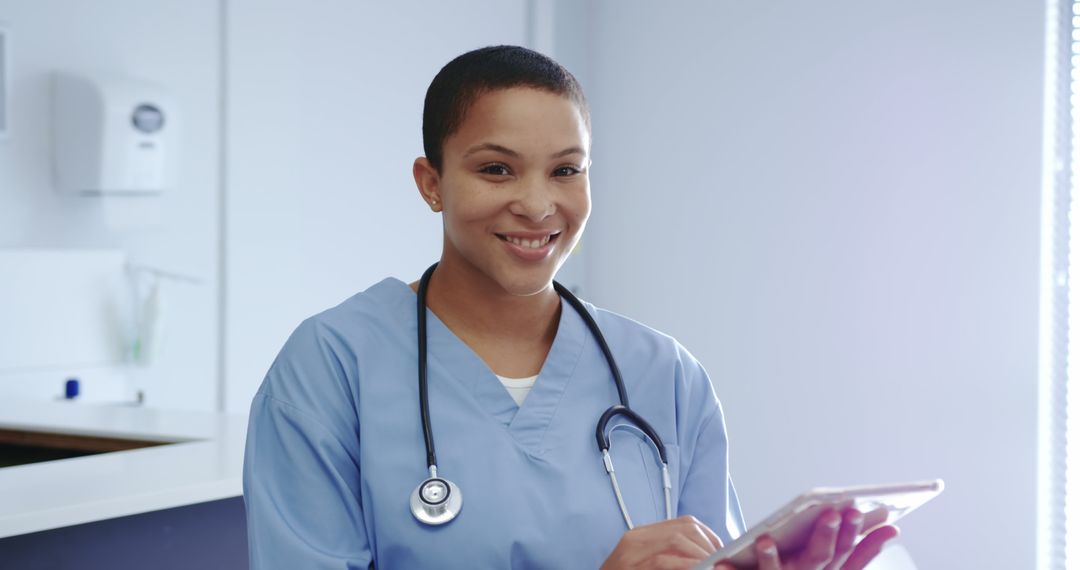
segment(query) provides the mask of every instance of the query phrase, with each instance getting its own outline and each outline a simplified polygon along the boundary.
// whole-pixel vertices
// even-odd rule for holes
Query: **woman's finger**
[[[827,570],[837,570],[855,547],[856,540],[861,531],[863,523],[863,516],[861,512],[854,508],[850,508],[845,511],[843,515],[843,520],[838,533],[835,547],[831,562],[826,567]]]
[[[691,540],[709,555],[715,553],[720,547],[720,540],[711,529],[692,516],[688,515],[684,515],[676,519],[659,523],[660,525],[673,526],[678,530],[676,531]]]
[[[712,553],[724,547],[722,541],[712,529],[703,523],[698,522],[697,527],[702,533],[713,547]]]
[[[697,524],[692,530],[692,539],[710,555],[719,550],[719,546],[714,542],[710,538],[706,532],[707,528]]]
[[[841,519],[840,513],[830,509],[823,513],[816,522],[810,538],[806,546],[798,556],[798,568],[823,569],[833,559],[837,542],[837,537]]]
[[[669,545],[671,548],[668,552],[693,559],[697,561],[703,560],[713,553],[707,549],[712,547],[706,540],[704,545],[697,540],[705,541],[703,537],[696,540],[697,536],[693,533],[687,534],[683,533],[679,533],[673,536]]]
[[[880,553],[885,543],[899,535],[899,529],[894,526],[884,526],[874,530],[859,542],[852,553],[842,567],[842,570],[862,570],[874,558]]]
[[[782,570],[782,565],[776,544],[769,536],[765,535],[756,540],[754,546],[754,550],[758,566],[758,570]]]
[[[650,568],[691,568],[708,558],[716,551],[719,540],[709,528],[692,516],[684,516],[678,518],[640,526],[626,532],[604,563],[603,568],[645,567]]]

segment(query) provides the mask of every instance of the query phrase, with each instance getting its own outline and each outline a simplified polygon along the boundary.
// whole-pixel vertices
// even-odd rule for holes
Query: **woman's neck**
[[[452,266],[440,264],[432,276],[427,295],[427,304],[449,327],[451,322],[462,327],[471,334],[536,340],[542,338],[559,316],[560,301],[558,295],[550,285],[536,294],[524,296],[507,293],[496,282],[474,270],[462,270]],[[450,327],[457,332],[457,327]]]
[[[450,264],[440,264],[430,279],[426,298],[427,306],[452,331],[468,345],[498,374],[511,377],[528,376],[539,372],[557,332],[561,309],[561,300],[551,285],[534,295],[523,296],[510,294],[485,275],[474,275],[472,271],[459,269]],[[415,291],[419,283],[412,283]]]

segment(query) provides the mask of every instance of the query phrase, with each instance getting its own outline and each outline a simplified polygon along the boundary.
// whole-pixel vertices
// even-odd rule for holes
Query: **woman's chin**
[[[528,297],[540,294],[547,290],[551,284],[551,279],[537,282],[516,282],[512,284],[503,284],[503,289],[510,295],[518,297]]]
[[[540,294],[548,290],[551,286],[554,276],[554,272],[548,271],[542,272],[528,272],[531,274],[525,275],[520,274],[514,275],[507,275],[498,280],[503,289],[510,295],[521,297],[526,297]]]

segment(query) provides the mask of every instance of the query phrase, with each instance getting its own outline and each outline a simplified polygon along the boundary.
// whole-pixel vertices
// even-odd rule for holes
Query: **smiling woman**
[[[578,83],[558,62],[521,47],[499,46],[468,52],[445,65],[428,88],[424,113],[425,156],[416,159],[412,170],[421,199],[443,222],[442,258],[411,286],[390,278],[303,322],[286,343],[253,400],[244,470],[252,567],[327,568],[692,567],[744,531],[740,508],[728,472],[727,439],[722,411],[706,372],[676,340],[626,318],[580,301],[552,279],[583,233],[591,211],[589,177],[591,138],[588,108]],[[857,543],[862,517],[830,510],[820,516],[812,546],[786,555],[784,569],[861,568],[896,531],[887,526]],[[761,568],[781,567],[780,556],[765,538],[758,546]]]
[[[590,137],[585,115],[577,103],[561,95],[533,87],[523,86],[489,91],[475,98],[459,128],[441,145],[441,165],[423,156],[414,162],[414,174],[419,190],[434,212],[442,211],[445,235],[441,267],[436,280],[450,285],[452,275],[469,293],[489,299],[494,288],[525,297],[549,288],[552,278],[580,238],[591,209],[588,174]],[[438,285],[433,290],[433,307],[439,304]]]

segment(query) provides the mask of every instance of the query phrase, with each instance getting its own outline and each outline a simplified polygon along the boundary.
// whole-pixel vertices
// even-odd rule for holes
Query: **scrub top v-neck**
[[[429,375],[434,379],[435,375],[431,368],[440,367],[440,376],[460,384],[491,417],[506,428],[508,433],[524,450],[536,455],[542,454],[541,441],[562,400],[583,352],[585,341],[591,338],[583,322],[563,300],[564,305],[555,338],[528,400],[519,407],[484,361],[463,341],[458,337],[429,309],[428,316]],[[433,397],[431,404],[433,410],[441,405]],[[611,392],[618,401],[613,385],[609,385]],[[437,434],[441,429],[433,425],[433,429]]]
[[[387,279],[331,309],[305,320],[293,333],[274,362],[252,404],[244,476],[252,567],[361,568],[461,567],[598,567],[626,530],[594,442],[595,419],[618,398],[608,367],[580,316],[564,302],[555,339],[530,394],[519,407],[488,366],[429,310],[428,316],[429,392],[432,427],[439,452],[440,473],[459,485],[466,504],[457,519],[442,527],[423,526],[410,515],[408,499],[416,483],[427,475],[416,384],[416,294],[401,280]],[[658,430],[668,453],[677,515],[693,514],[728,541],[744,530],[741,513],[728,473],[726,436],[721,409],[706,373],[687,351],[671,338],[624,317],[586,305],[599,324],[621,368],[633,406]],[[639,526],[664,519],[658,464],[651,446],[631,429],[612,434],[612,451],[629,511]]]

